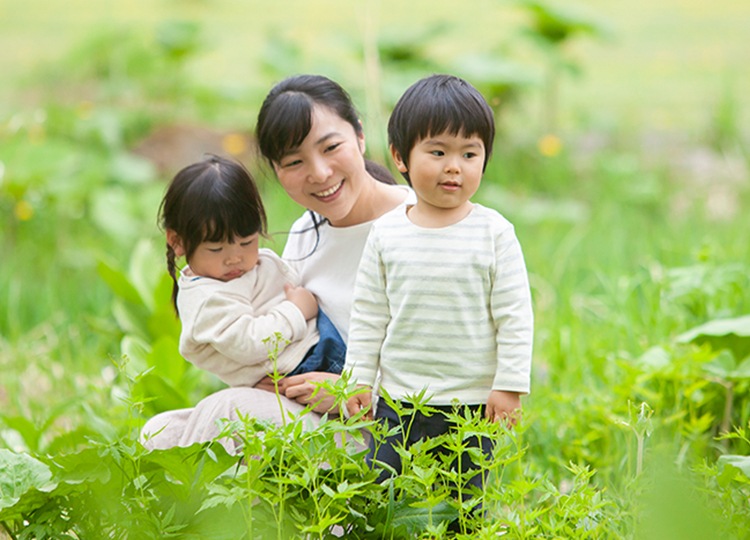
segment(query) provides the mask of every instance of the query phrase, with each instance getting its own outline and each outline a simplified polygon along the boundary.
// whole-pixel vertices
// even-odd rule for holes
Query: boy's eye
[[[245,247],[249,246],[254,243],[254,239],[249,240],[240,242],[240,246]]]
[[[473,152],[466,152],[464,155],[464,157],[469,159],[477,156],[477,154]]]
[[[432,155],[439,156],[443,156],[444,154],[445,153],[441,150],[433,150],[430,152]]]
[[[220,247],[209,247],[208,250],[209,251],[213,253],[218,253],[222,251],[222,248]]]

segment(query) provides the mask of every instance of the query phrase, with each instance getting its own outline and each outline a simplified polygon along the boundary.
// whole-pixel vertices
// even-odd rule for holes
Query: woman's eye
[[[341,143],[335,143],[326,147],[325,150],[326,152],[330,152],[334,150],[339,147]]]
[[[291,160],[281,163],[281,167],[284,168],[290,168],[299,165],[302,161],[298,159],[293,159],[295,160]]]

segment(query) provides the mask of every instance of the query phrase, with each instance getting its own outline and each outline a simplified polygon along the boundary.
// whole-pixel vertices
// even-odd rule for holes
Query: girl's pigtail
[[[178,286],[177,277],[177,272],[176,255],[172,247],[168,243],[166,255],[167,259],[167,269],[173,281],[172,302],[177,315],[179,318],[179,311],[177,305]]]

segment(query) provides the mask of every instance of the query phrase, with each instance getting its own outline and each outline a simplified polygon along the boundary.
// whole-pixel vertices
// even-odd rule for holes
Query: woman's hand
[[[362,419],[372,420],[372,389],[370,386],[358,385],[358,393],[349,398],[346,404],[346,406],[350,417],[359,413],[360,411],[365,410],[366,412]]]
[[[306,320],[309,320],[317,316],[318,310],[318,304],[314,295],[308,290],[300,286],[294,286],[286,282],[284,288],[286,299],[294,304],[299,308]]]
[[[329,380],[333,383],[340,378],[340,375],[326,372],[310,372],[297,375],[289,376],[282,378],[278,383],[279,393],[303,405],[314,404],[313,410],[322,414],[328,412],[335,412],[335,408],[334,397],[318,387],[317,383]],[[274,384],[270,377],[265,377],[255,386],[265,390],[274,391]],[[317,390],[317,394],[313,395]]]
[[[510,428],[515,425],[521,412],[521,407],[520,394],[517,392],[494,390],[490,394],[486,406],[485,416],[492,421],[505,421]]]

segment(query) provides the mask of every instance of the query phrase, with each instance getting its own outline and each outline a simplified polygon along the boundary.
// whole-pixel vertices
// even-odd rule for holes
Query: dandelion
[[[15,217],[20,221],[28,221],[32,218],[34,214],[34,210],[32,206],[27,200],[21,200],[16,203],[14,210]]]
[[[547,134],[540,138],[537,144],[540,153],[546,157],[554,157],[560,154],[562,147],[562,142],[560,138],[553,134]]]
[[[247,142],[246,137],[239,133],[229,133],[222,138],[222,146],[223,150],[231,155],[236,156],[240,155],[247,150]]]

